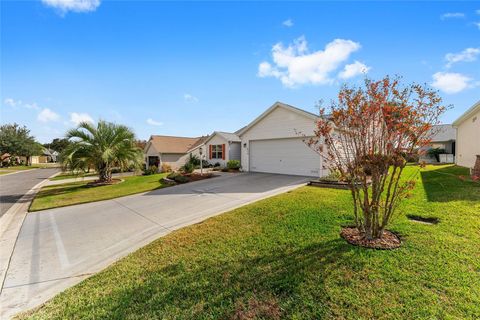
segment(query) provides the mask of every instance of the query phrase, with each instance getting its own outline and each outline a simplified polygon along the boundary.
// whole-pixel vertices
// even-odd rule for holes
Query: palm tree
[[[72,171],[84,170],[94,167],[99,174],[99,182],[104,183],[110,183],[112,178],[112,168],[117,167],[124,169],[134,166],[137,167],[141,164],[141,151],[135,144],[135,135],[132,130],[125,126],[103,121],[99,121],[96,127],[90,123],[84,122],[80,123],[78,127],[67,132],[66,137],[72,142],[64,151],[62,155],[62,162],[64,167]]]

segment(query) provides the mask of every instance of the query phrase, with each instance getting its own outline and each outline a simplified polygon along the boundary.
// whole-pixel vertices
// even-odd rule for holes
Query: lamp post
[[[201,170],[200,174],[203,175],[203,148],[201,147],[199,148],[200,160],[200,170]]]

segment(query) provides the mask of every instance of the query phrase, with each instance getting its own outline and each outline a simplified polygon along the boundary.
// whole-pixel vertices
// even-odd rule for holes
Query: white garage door
[[[308,176],[314,176],[318,177],[320,173],[320,156],[310,148],[299,138],[288,138],[286,139],[258,140],[250,141],[249,154],[250,171],[257,172],[263,172],[284,174]]]

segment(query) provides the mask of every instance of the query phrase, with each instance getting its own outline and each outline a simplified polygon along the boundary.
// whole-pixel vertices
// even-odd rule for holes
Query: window
[[[214,159],[221,159],[223,158],[223,154],[222,145],[211,145],[212,150],[211,154],[211,158]]]

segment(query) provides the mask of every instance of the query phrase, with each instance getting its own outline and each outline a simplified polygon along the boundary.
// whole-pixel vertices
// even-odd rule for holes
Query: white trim
[[[452,126],[457,127],[463,122],[469,118],[469,117],[475,113],[475,112],[480,111],[480,101],[478,101],[471,107],[466,111],[457,119],[452,123]]]

